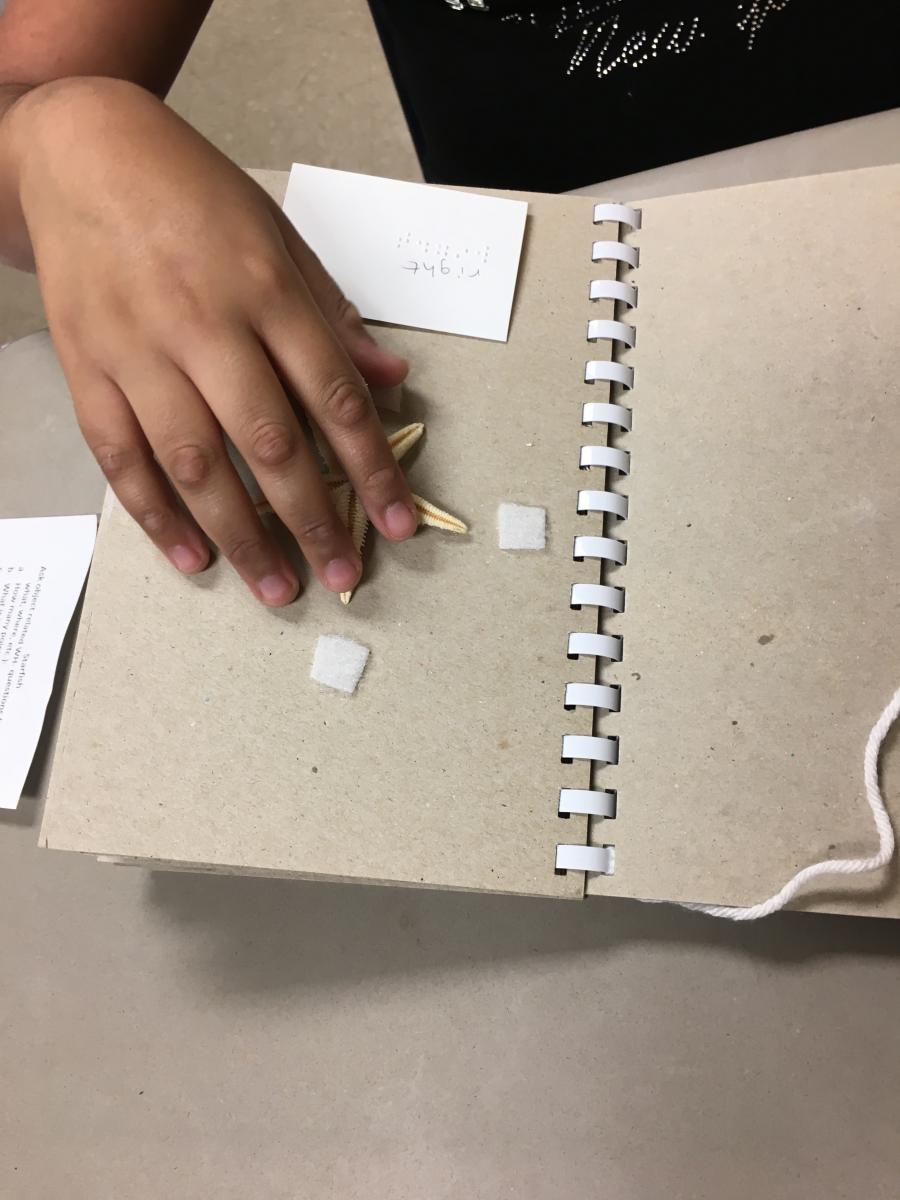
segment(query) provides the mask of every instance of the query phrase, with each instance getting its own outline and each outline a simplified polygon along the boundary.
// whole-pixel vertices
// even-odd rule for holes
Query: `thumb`
[[[280,209],[273,204],[273,213],[286,250],[300,271],[317,305],[362,376],[371,387],[379,388],[396,386],[406,378],[410,367],[407,360],[380,345],[366,328],[357,307],[348,300],[314,253]]]

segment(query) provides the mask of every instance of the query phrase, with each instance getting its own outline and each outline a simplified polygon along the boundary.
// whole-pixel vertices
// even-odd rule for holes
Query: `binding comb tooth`
[[[620,358],[635,347],[637,329],[625,316],[638,305],[638,287],[627,279],[592,279],[589,289],[589,301],[606,306],[587,322],[586,341],[598,347],[608,343],[608,356],[589,359],[585,364],[584,383],[605,387],[606,397],[582,404],[581,422],[584,427],[606,426],[606,437],[602,445],[582,445],[578,465],[581,470],[602,472],[602,483],[577,491],[576,510],[587,531],[574,537],[572,552],[573,562],[597,562],[597,581],[572,583],[569,605],[573,611],[593,610],[597,615],[593,629],[570,632],[566,649],[569,659],[593,661],[592,679],[566,683],[563,710],[589,709],[593,718],[591,733],[565,733],[560,754],[568,785],[560,787],[557,814],[564,820],[576,815],[586,816],[589,823],[586,844],[557,844],[554,866],[555,873],[614,874],[615,846],[598,841],[599,822],[616,818],[618,798],[616,790],[605,783],[619,760],[619,737],[599,729],[599,714],[618,714],[622,704],[621,687],[604,679],[609,664],[623,661],[623,637],[608,631],[608,616],[626,610],[626,589],[612,581],[611,575],[626,563],[627,541],[614,524],[628,520],[629,497],[613,489],[612,479],[628,477],[631,467],[630,453],[617,442],[632,429],[632,410],[621,402],[623,395],[635,387],[635,370]],[[597,203],[593,211],[594,224],[618,224],[618,239],[593,241],[592,261],[613,263],[618,277],[639,266],[639,248],[624,240],[626,230],[639,231],[642,211],[623,204]],[[604,786],[593,783],[599,776]]]

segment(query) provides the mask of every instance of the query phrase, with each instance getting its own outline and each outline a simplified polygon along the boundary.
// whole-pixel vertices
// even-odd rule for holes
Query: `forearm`
[[[20,84],[34,86],[60,79],[82,76],[115,78],[130,81],[161,97],[165,97],[210,7],[211,0],[6,0],[6,7],[0,6],[0,86]]]
[[[51,98],[55,105],[70,84],[76,92],[79,82],[101,88],[105,79],[112,87],[134,85],[161,98],[166,94],[211,4],[208,0],[60,0],[8,0],[0,13],[0,260],[27,270],[33,267],[31,248],[21,204],[21,178],[24,154],[31,154],[32,118]]]

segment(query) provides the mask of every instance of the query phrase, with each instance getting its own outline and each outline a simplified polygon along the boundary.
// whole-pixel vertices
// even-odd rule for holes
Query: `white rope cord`
[[[878,781],[878,764],[880,752],[888,733],[900,714],[900,688],[898,688],[869,734],[864,755],[864,779],[866,795],[879,839],[879,848],[876,854],[865,858],[820,861],[801,870],[776,894],[758,904],[747,907],[734,907],[687,903],[679,905],[714,917],[737,921],[756,920],[783,909],[810,880],[835,875],[855,875],[877,870],[887,865],[893,857],[895,849],[895,834],[883,800]]]

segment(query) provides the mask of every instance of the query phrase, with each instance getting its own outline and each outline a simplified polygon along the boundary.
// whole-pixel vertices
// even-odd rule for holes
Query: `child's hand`
[[[395,385],[407,374],[405,361],[377,346],[313,254],[261,189],[160,102],[132,84],[107,79],[62,81],[25,98],[11,113],[21,197],[51,331],[73,395],[80,427],[123,506],[180,571],[199,572],[209,560],[201,529],[218,545],[258,598],[271,606],[288,603],[297,593],[297,577],[261,522],[225,451],[226,432],[252,469],[272,507],[296,539],[319,579],[334,592],[352,589],[361,566],[288,400],[290,392],[321,427],[379,531],[400,540],[416,530],[415,508],[373,408],[366,384]],[[176,491],[193,518],[176,501]]]

